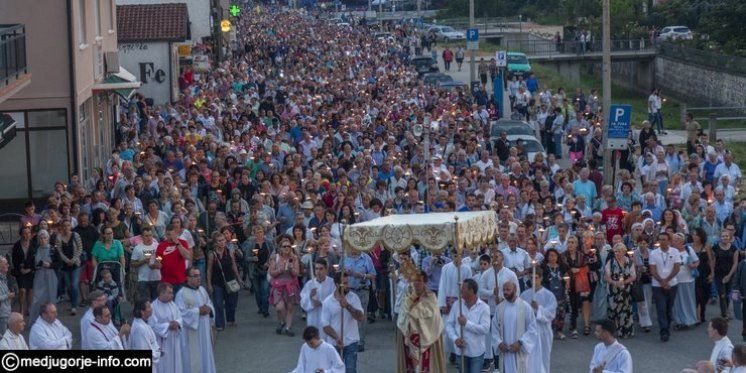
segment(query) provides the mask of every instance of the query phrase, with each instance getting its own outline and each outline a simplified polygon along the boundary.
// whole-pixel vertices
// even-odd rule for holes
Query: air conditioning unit
[[[115,52],[105,52],[104,61],[105,59],[105,72],[108,74],[115,74],[120,72],[120,66],[118,60],[118,52],[114,51]]]

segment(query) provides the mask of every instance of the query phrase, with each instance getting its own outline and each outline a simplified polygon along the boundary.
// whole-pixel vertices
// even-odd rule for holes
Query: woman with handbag
[[[695,278],[695,294],[698,319],[698,323],[702,323],[706,321],[705,313],[707,305],[709,301],[713,278],[713,274],[710,269],[710,264],[712,261],[711,252],[707,250],[706,246],[707,236],[706,232],[701,228],[696,228],[692,233],[690,246],[693,252],[696,253],[699,264],[697,270],[700,275]]]
[[[652,288],[649,264],[650,252],[647,241],[641,236],[637,238],[637,247],[635,251],[635,261],[636,271],[638,275],[636,283],[634,284],[633,295],[634,299],[637,303],[637,309],[640,326],[645,333],[650,332],[652,325],[652,321],[650,312],[652,305]]]
[[[589,271],[587,263],[587,258],[579,248],[579,243],[576,236],[569,236],[567,242],[567,251],[564,252],[564,260],[570,268],[570,284],[569,295],[571,310],[570,322],[571,326],[571,338],[578,338],[577,323],[577,319],[582,307],[582,315],[584,327],[584,332],[590,332],[591,286],[590,288]]]
[[[634,336],[634,323],[632,311],[632,303],[631,286],[634,282],[636,278],[636,274],[635,267],[632,261],[628,256],[626,247],[623,244],[619,243],[613,247],[613,257],[605,263],[605,277],[606,281],[609,285],[608,302],[608,318],[616,324],[617,330],[617,336],[621,338],[626,338]]]
[[[215,310],[215,324],[218,331],[224,330],[226,319],[231,327],[236,325],[235,316],[238,298],[238,292],[242,286],[233,252],[227,249],[227,241],[224,234],[216,231],[212,234],[213,248],[212,252],[207,256],[207,290],[211,295]]]
[[[690,246],[685,244],[686,239],[683,233],[677,233],[673,235],[673,247],[679,251],[682,259],[682,264],[677,275],[678,287],[673,310],[674,330],[680,330],[695,326],[697,324],[696,307],[696,297],[695,280],[699,275],[697,268],[699,264],[699,259],[697,255]]]

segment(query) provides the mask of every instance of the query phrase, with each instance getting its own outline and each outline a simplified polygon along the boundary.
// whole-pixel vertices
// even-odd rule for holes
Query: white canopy
[[[349,247],[362,251],[368,251],[372,249],[379,243],[389,250],[402,251],[409,249],[412,244],[418,243],[429,251],[442,251],[454,242],[454,232],[455,217],[458,217],[458,232],[460,247],[471,247],[494,240],[497,230],[497,215],[492,211],[479,211],[475,212],[460,212],[396,215],[391,215],[369,221],[351,225],[345,228],[344,237],[345,241]]]

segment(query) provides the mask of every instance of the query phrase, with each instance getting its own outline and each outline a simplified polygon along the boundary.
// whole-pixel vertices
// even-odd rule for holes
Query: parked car
[[[377,32],[374,34],[374,38],[377,40],[381,40],[394,41],[395,39],[393,35],[389,32]]]
[[[525,121],[506,119],[500,119],[491,123],[490,134],[490,141],[493,142],[497,140],[502,132],[506,132],[508,136],[514,135],[531,136],[536,136],[534,129]]]
[[[460,31],[456,31],[456,30],[449,26],[432,26],[428,29],[428,33],[435,33],[437,38],[437,39],[445,41],[465,40],[465,32]]]
[[[437,72],[439,73],[427,73],[422,76],[422,79],[425,84],[429,86],[437,86],[443,83],[451,83],[454,79],[449,75]]]
[[[540,152],[546,155],[545,150],[538,139],[534,136],[518,135],[508,135],[507,138],[511,146],[518,146],[519,140],[522,142],[522,147],[526,155],[529,162],[533,162],[536,154]]]
[[[659,34],[659,40],[663,41],[678,40],[691,40],[693,37],[692,31],[688,27],[684,26],[669,26],[662,29]]]
[[[531,66],[529,62],[528,58],[524,53],[516,52],[508,52],[506,57],[507,59],[507,64],[508,76],[511,77],[515,75],[527,75],[531,70]]]
[[[439,70],[436,60],[435,62],[431,57],[427,56],[418,56],[410,59],[410,64],[414,66],[419,76],[423,76],[425,73],[438,72]]]
[[[446,90],[453,90],[459,88],[463,89],[467,91],[469,90],[469,86],[465,82],[454,80],[452,80],[448,82],[443,82],[439,83],[439,87]]]

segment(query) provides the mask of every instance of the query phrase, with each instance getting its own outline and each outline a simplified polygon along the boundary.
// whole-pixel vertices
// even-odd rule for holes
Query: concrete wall
[[[179,3],[183,3],[187,4],[188,11],[191,28],[191,40],[195,42],[201,42],[201,38],[211,35],[210,24],[210,20],[211,16],[210,11],[210,6],[211,0],[116,0],[117,5],[146,4]]]
[[[143,83],[138,92],[142,93],[145,97],[152,98],[155,104],[162,104],[170,101],[170,96],[171,70],[169,67],[169,42],[154,42],[150,43],[122,43],[119,47],[119,64],[129,71],[134,75]]]
[[[713,105],[724,106],[744,106],[746,102],[746,76],[734,75],[689,64],[683,61],[662,56],[657,56],[655,63],[656,82],[665,91],[689,104],[700,103],[708,103],[710,94],[713,99]]]

